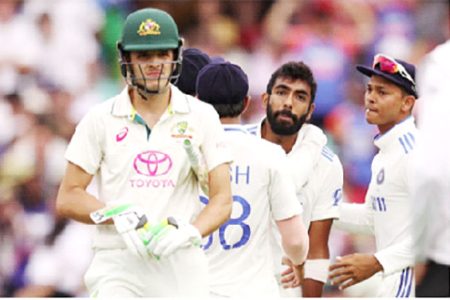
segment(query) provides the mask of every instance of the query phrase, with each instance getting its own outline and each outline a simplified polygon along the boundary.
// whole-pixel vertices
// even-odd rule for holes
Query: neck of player
[[[273,132],[267,119],[265,119],[261,129],[261,136],[265,139],[271,142],[279,145],[283,148],[286,153],[289,153],[292,149],[294,144],[295,144],[298,134],[298,133],[291,135],[279,135]]]
[[[137,89],[129,89],[129,93],[131,101],[135,109],[139,116],[143,118],[149,127],[153,127],[157,122],[166,110],[170,102],[171,94],[171,90],[169,86],[160,93],[156,94],[143,94],[146,96],[146,100]]]

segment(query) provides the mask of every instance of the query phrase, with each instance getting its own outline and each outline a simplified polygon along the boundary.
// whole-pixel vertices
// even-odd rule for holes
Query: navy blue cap
[[[361,65],[357,65],[356,69],[363,74],[370,77],[376,75],[384,78],[389,81],[390,81],[404,89],[407,92],[412,95],[416,98],[419,98],[416,90],[415,77],[415,66],[402,60],[394,58],[395,62],[403,66],[406,71],[409,75],[411,77],[412,81],[406,78],[399,73],[392,74],[388,72],[382,71],[379,64],[376,64],[374,68],[366,66]]]
[[[197,97],[203,101],[212,104],[237,104],[243,101],[247,95],[249,89],[248,78],[245,72],[237,65],[226,62],[218,62],[214,63],[211,63],[201,69],[198,75],[196,85]]]
[[[210,58],[207,54],[196,48],[186,48],[182,53],[182,58],[181,72],[179,78],[175,85],[183,92],[190,95],[195,95],[195,89],[196,79],[199,71],[206,65],[210,63]]]

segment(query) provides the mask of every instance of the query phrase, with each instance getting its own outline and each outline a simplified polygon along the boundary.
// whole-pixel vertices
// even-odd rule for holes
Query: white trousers
[[[142,297],[193,296],[208,297],[208,268],[206,256],[200,248],[189,247],[181,249],[166,258],[162,258],[159,260],[149,258],[145,261],[135,256],[127,249],[105,249],[97,250],[95,254],[92,262],[85,275],[85,283],[91,297],[97,297],[101,298],[108,297]]]

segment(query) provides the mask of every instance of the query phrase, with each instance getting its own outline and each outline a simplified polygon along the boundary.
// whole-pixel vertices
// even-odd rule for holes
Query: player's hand
[[[167,220],[168,226],[159,234],[152,237],[149,242],[147,246],[148,251],[154,255],[160,257],[166,257],[170,255],[180,248],[189,247],[191,246],[200,247],[201,243],[201,235],[197,228],[191,224],[187,223],[179,222],[172,217],[169,217]]]
[[[286,268],[281,274],[281,282],[283,289],[299,287],[303,282],[304,278],[304,263],[300,265],[296,266],[295,266],[289,258],[283,256],[282,260],[282,264],[287,266],[287,270]]]
[[[329,277],[332,285],[338,285],[340,290],[344,289],[362,281],[369,278],[378,272],[383,270],[382,266],[375,257],[374,255],[368,254],[360,254],[358,253],[340,257],[338,255],[336,263],[332,264],[329,269],[330,271]]]
[[[103,223],[111,219],[117,231],[123,239],[127,247],[132,253],[141,258],[148,258],[148,253],[145,244],[145,240],[143,240],[143,236],[139,234],[139,230],[149,225],[147,217],[141,208],[138,207],[131,204],[116,204],[93,212],[90,216],[94,223],[98,224]]]

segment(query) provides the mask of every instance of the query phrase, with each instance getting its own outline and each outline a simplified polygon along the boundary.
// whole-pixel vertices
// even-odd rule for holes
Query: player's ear
[[[247,96],[243,99],[244,105],[244,106],[243,110],[241,114],[245,113],[245,112],[248,108],[250,104],[251,96]]]
[[[402,100],[403,100],[401,108],[403,112],[410,113],[412,110],[414,106],[415,102],[415,97],[411,95],[408,95],[404,96]]]
[[[310,120],[315,109],[315,103],[311,103],[308,110],[306,121],[310,121]]]
[[[269,100],[270,96],[267,92],[264,92],[261,96],[262,102],[262,106],[265,110],[266,109],[268,104],[269,104]]]

